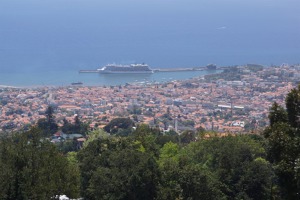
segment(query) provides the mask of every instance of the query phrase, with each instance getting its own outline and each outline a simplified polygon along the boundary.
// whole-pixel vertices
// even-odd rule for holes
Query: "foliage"
[[[181,187],[183,192],[182,193],[183,199],[205,199],[218,200],[225,199],[225,197],[220,190],[218,181],[212,176],[208,170],[203,169],[200,167],[196,165],[190,165],[192,166],[187,166],[182,169],[179,178],[179,183]]]
[[[286,98],[286,111],[275,102],[272,107],[269,114],[270,126],[264,130],[264,135],[267,140],[267,145],[268,157],[269,161],[273,164],[275,171],[278,177],[278,182],[281,190],[281,194],[282,198],[287,199],[300,199],[300,187],[299,183],[300,177],[299,175],[300,145],[299,118],[300,114],[300,85],[296,88],[291,90],[288,94]]]
[[[86,135],[86,134],[88,131],[88,124],[81,122],[78,115],[76,115],[74,119],[74,124],[71,123],[65,119],[62,121],[64,122],[62,128],[61,128],[64,133],[69,134],[77,133],[78,134]]]
[[[299,124],[300,116],[300,83],[297,88],[292,89],[288,94],[286,98],[286,106],[289,123],[292,127],[299,128],[300,122]]]
[[[196,135],[194,131],[190,130],[187,130],[183,132],[180,136],[181,143],[186,144],[187,144],[196,140]]]
[[[116,118],[112,120],[104,127],[104,130],[109,133],[121,136],[128,136],[131,132],[132,127],[134,126],[134,122],[131,119],[127,118]]]
[[[58,146],[60,151],[65,154],[69,152],[74,152],[79,150],[81,148],[78,145],[78,143],[77,138],[75,138],[71,140],[67,140],[63,142],[61,142]]]
[[[46,109],[45,116],[47,118],[43,118],[39,120],[38,119],[37,125],[42,131],[43,136],[48,137],[46,136],[50,136],[56,132],[57,132],[58,128],[58,126],[56,122],[55,121],[54,112],[54,108],[52,106],[48,106],[47,111]]]
[[[131,142],[129,138],[121,138],[119,139],[112,139],[94,140],[78,154],[80,164],[82,180],[82,196],[88,199],[154,199],[156,196],[156,188],[158,184],[158,167],[155,161],[150,154],[138,150],[139,145],[135,145],[136,143]]]
[[[160,155],[158,160],[159,168],[161,172],[161,183],[159,189],[159,194],[160,198],[158,199],[176,199],[182,196],[181,195],[182,190],[180,186],[178,178],[179,176],[180,171],[179,164],[179,154],[180,150],[179,145],[171,142],[167,142],[160,150]]]
[[[194,163],[200,165],[203,169],[207,169],[220,181],[222,187],[218,188],[228,197],[233,199],[238,197],[243,191],[239,188],[239,184],[244,177],[247,171],[249,171],[249,163],[253,163],[255,159],[260,157],[264,157],[265,153],[260,143],[253,140],[247,136],[239,136],[233,137],[229,136],[224,138],[215,138],[207,140],[202,140],[195,143],[191,143],[186,149],[185,154],[181,159],[184,166],[190,163]],[[265,180],[266,187],[271,184],[270,180]],[[271,177],[271,169],[267,172],[267,177]],[[245,193],[250,198],[253,194],[251,193]],[[264,190],[260,192],[264,194],[270,193]]]
[[[275,102],[274,102],[270,110],[269,117],[270,122],[270,126],[272,126],[277,123],[280,122],[288,122],[288,118],[287,113],[282,106],[279,105]]]
[[[107,139],[109,136],[108,132],[107,134],[103,129],[98,129],[88,132],[87,136],[87,140],[84,142],[83,147],[83,148],[87,147],[89,143],[95,140],[100,139]]]
[[[53,144],[41,138],[41,133],[38,129],[34,128],[27,132],[17,134],[10,137],[5,137],[1,138],[0,144],[0,199],[49,199],[59,194],[65,194],[71,197],[78,197],[79,187],[79,173],[78,168],[61,155]]]
[[[3,189],[0,193],[5,200],[8,195],[13,199],[47,199],[57,194],[65,194],[71,197],[78,197],[79,181],[81,186],[81,196],[86,199],[203,199],[267,199],[276,193],[276,182],[271,164],[267,161],[263,138],[245,135],[241,136],[217,138],[212,136],[208,139],[204,137],[197,141],[192,139],[183,144],[176,141],[172,142],[165,140],[161,142],[163,137],[179,137],[175,135],[163,135],[157,129],[153,129],[141,123],[129,137],[119,137],[109,135],[102,130],[96,130],[89,133],[87,141],[82,149],[77,152],[68,153],[65,157],[59,154],[55,146],[35,135],[33,129],[22,137],[4,138],[6,146],[1,144],[0,185]],[[281,153],[277,159],[281,159]]]

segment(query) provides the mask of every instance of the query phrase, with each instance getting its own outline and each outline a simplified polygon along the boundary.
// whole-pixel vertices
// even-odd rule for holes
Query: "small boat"
[[[82,85],[84,83],[80,82],[75,82],[71,83],[71,85]]]

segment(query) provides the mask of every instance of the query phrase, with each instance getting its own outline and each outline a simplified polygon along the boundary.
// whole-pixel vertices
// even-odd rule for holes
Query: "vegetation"
[[[269,116],[270,124],[261,135],[253,135],[249,134],[220,137],[210,134],[201,127],[195,131],[186,131],[179,135],[174,131],[163,133],[158,128],[152,128],[144,124],[135,125],[129,118],[118,118],[112,121],[102,130],[95,130],[87,134],[87,140],[81,149],[72,149],[60,151],[58,146],[51,143],[44,137],[55,130],[52,112],[47,112],[47,118],[37,126],[45,128],[43,130],[33,127],[28,131],[2,136],[0,142],[0,199],[53,199],[56,195],[63,194],[73,198],[81,197],[92,200],[103,199],[155,199],[159,200],[176,199],[251,199],[255,200],[268,199],[285,199],[289,200],[300,199],[300,134],[299,130],[300,102],[300,86],[291,91],[286,98],[286,109],[275,102],[270,110]],[[73,132],[79,132],[81,126],[77,126]],[[78,118],[74,126],[81,124]],[[189,124],[194,121],[184,121]]]
[[[106,132],[120,136],[128,136],[131,131],[132,131],[132,127],[134,126],[134,122],[131,119],[127,118],[118,118],[111,120],[104,128],[104,129]]]
[[[299,119],[300,115],[300,84],[297,88],[293,89],[286,97],[286,110],[275,102],[272,107],[270,111],[269,117],[270,121],[270,125],[264,132],[267,142],[268,157],[273,166],[278,177],[278,183],[281,189],[281,195],[286,199],[300,199],[300,130],[299,131],[300,123]]]
[[[65,194],[71,197],[78,197],[79,193],[79,171],[77,165],[68,161],[67,158],[60,154],[56,147],[49,142],[41,138],[41,131],[33,127],[30,131],[18,134],[8,137],[2,137],[0,141],[0,199],[13,199],[17,200],[26,199],[50,199],[58,194]]]
[[[58,126],[56,122],[55,121],[54,112],[54,108],[51,106],[49,106],[46,111],[45,114],[45,118],[38,120],[37,124],[38,126],[42,131],[42,133],[44,137],[50,136],[55,133],[58,129]]]
[[[68,120],[64,119],[63,122],[62,131],[67,134],[78,133],[76,134],[86,135],[86,134],[88,131],[88,124],[81,122],[78,115],[76,115],[74,119],[74,124],[70,123]]]

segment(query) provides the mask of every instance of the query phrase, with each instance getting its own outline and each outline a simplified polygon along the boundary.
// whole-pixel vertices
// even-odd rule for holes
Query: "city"
[[[79,116],[82,121],[88,123],[91,129],[98,127],[102,128],[112,119],[120,117],[129,117],[138,123],[148,124],[152,127],[159,127],[162,131],[174,130],[180,132],[186,130],[194,130],[201,127],[207,130],[223,133],[240,133],[259,130],[268,124],[267,118],[270,106],[276,101],[280,106],[284,104],[286,94],[296,85],[300,76],[299,65],[261,68],[256,66],[247,65],[224,68],[222,74],[208,75],[183,81],[174,81],[157,84],[127,84],[123,86],[95,86],[91,87],[85,86],[51,87],[27,88],[10,88],[4,87],[0,89],[0,131],[6,131],[19,130],[25,126],[35,124],[39,119],[44,118],[44,114],[49,104],[55,108],[55,115],[59,125],[63,124],[63,118],[73,122],[75,114]]]

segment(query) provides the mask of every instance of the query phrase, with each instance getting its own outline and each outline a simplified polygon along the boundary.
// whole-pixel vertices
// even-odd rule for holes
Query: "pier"
[[[201,71],[204,69],[196,68],[162,68],[158,69],[153,69],[154,72],[174,72],[189,71]]]
[[[174,72],[189,71],[202,71],[206,69],[204,68],[196,67],[198,68],[162,68],[152,69],[154,73],[155,72]],[[79,73],[99,73],[99,71],[97,70],[79,70]]]
[[[97,70],[79,70],[79,73],[99,73],[99,71]]]

